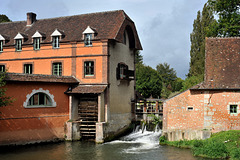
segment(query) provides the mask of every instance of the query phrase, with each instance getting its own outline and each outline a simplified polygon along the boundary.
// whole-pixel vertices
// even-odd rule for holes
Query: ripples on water
[[[47,144],[35,145],[13,148],[6,149],[0,151],[0,160],[196,160],[200,160],[200,158],[193,157],[190,150],[186,149],[181,149],[173,147],[165,146],[159,146],[158,141],[161,132],[156,132],[144,131],[143,134],[141,129],[117,140],[102,144],[96,144],[92,142],[65,142],[54,144]]]

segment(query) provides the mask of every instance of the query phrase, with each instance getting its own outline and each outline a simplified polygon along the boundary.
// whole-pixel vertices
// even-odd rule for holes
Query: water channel
[[[96,144],[93,142],[65,142],[50,144],[45,144],[31,145],[19,147],[15,147],[10,149],[0,151],[0,160],[81,160],[143,160],[202,160],[202,158],[193,157],[189,149],[181,149],[173,147],[167,146],[160,146],[158,143],[158,139],[162,131],[155,132],[145,131],[143,133],[141,129],[126,136],[114,141],[102,144]]]

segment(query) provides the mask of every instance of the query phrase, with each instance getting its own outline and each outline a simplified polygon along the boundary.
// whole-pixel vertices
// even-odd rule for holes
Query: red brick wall
[[[68,96],[63,93],[68,89],[68,85],[64,84],[44,83],[26,83],[16,82],[12,83],[10,82],[6,85],[7,91],[7,95],[13,97],[15,100],[12,105],[0,108],[1,115],[0,120],[0,145],[6,144],[17,143],[21,143],[41,141],[52,140],[56,138],[64,138],[64,127],[65,123],[69,118],[69,101]],[[57,105],[56,107],[46,108],[24,108],[23,104],[26,100],[26,95],[32,93],[33,88],[37,90],[40,88],[44,90],[49,90],[50,94],[54,95],[54,99]]]
[[[164,104],[163,130],[201,130],[205,129],[210,130],[213,132],[217,132],[225,130],[238,130],[240,129],[240,92],[230,91],[215,91],[187,90],[179,95],[166,101]],[[229,104],[238,104],[238,112],[239,114],[235,115],[229,113]],[[187,107],[193,107],[193,110],[189,111]]]

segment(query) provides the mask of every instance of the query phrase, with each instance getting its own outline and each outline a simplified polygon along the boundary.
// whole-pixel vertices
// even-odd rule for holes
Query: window
[[[5,72],[5,65],[0,65],[0,72]]]
[[[119,79],[122,80],[133,80],[134,78],[134,70],[129,70],[127,65],[123,63],[119,63],[117,68],[116,71],[117,76],[116,74],[118,81]]]
[[[22,51],[22,39],[16,39],[16,44],[15,45],[16,51]]]
[[[85,46],[92,46],[92,34],[85,34],[84,39]]]
[[[52,104],[51,100],[48,95],[47,95],[43,93],[37,93],[32,96],[31,97],[28,102],[27,106],[52,106]]]
[[[59,48],[59,36],[53,36],[52,39],[52,47],[55,48]]]
[[[34,50],[40,50],[40,37],[35,37],[37,38],[33,38],[33,46]]]
[[[24,73],[27,74],[32,74],[32,64],[24,64]]]
[[[230,105],[230,113],[237,113],[238,105]]]
[[[85,77],[90,76],[94,76],[94,61],[85,61],[84,64],[84,75]]]
[[[0,44],[0,52],[3,52],[3,41],[1,39]]]
[[[187,107],[188,112],[189,111],[193,111],[193,107]]]
[[[62,74],[62,63],[53,63],[52,70],[52,74],[54,75],[61,76]]]

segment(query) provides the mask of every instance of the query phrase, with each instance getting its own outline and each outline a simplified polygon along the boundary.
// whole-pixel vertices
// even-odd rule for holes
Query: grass
[[[163,135],[159,140],[161,145],[169,145],[182,148],[191,148],[192,151],[194,156],[199,156],[209,158],[229,158],[232,160],[240,160],[240,146],[239,148],[240,142],[240,130],[232,130],[228,131],[223,131],[218,133],[212,134],[212,135],[209,139],[203,140],[189,140],[171,141],[167,141],[165,137]]]

